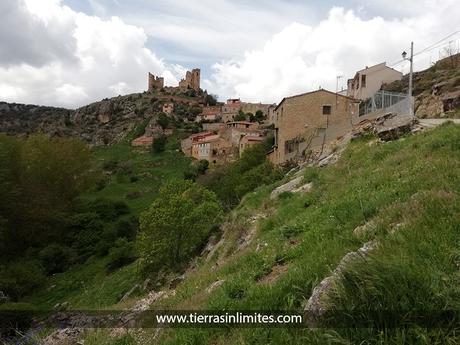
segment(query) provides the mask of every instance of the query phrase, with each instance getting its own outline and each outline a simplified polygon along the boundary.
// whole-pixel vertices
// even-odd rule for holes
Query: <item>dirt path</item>
[[[438,118],[434,119],[418,119],[420,125],[424,126],[422,127],[430,128],[435,127],[442,124],[443,123],[450,121],[454,122],[456,124],[460,124],[460,119],[439,118]]]

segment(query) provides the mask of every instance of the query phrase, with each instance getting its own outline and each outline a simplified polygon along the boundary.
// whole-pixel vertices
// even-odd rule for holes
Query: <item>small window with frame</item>
[[[331,115],[332,111],[332,106],[330,105],[323,105],[322,108],[322,114],[325,115]]]

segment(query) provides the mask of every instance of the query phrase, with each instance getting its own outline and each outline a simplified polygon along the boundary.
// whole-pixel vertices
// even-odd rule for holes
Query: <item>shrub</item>
[[[234,121],[246,121],[246,114],[244,112],[240,110],[238,114],[234,117]]]
[[[282,172],[271,165],[266,159],[266,150],[265,145],[256,145],[244,151],[242,157],[238,160],[228,165],[214,169],[210,172],[200,178],[200,182],[215,193],[219,197],[225,208],[229,209],[238,204],[242,197],[247,193],[264,184],[269,184],[282,177]]]
[[[45,281],[45,276],[44,271],[40,264],[37,260],[24,260],[11,263],[0,267],[0,291],[2,291],[15,301],[24,296],[31,293],[42,285]]]
[[[48,246],[43,249],[39,252],[39,257],[43,266],[48,274],[63,272],[70,266],[74,259],[74,254],[72,250],[67,246],[55,243]]]
[[[160,125],[163,130],[167,128],[170,122],[168,117],[165,113],[161,112],[157,120],[158,125]]]
[[[106,266],[109,271],[112,271],[116,269],[124,266],[134,261],[136,258],[135,250],[133,242],[130,242],[123,238],[117,240],[114,247],[111,248],[109,252],[108,259]]]
[[[139,198],[143,195],[142,194],[141,192],[136,190],[137,191],[131,191],[127,193],[126,192],[125,198],[130,200]]]
[[[97,244],[99,241],[104,227],[103,223],[97,214],[93,212],[83,213],[77,214],[71,218],[71,223],[68,230],[67,240],[77,252],[80,257],[79,261],[83,260],[93,253]]]
[[[137,218],[134,216],[127,220],[124,219],[119,221],[116,226],[117,236],[121,238],[121,237],[125,238],[129,240],[133,240],[136,236],[139,229],[139,223]]]
[[[198,176],[198,174],[197,170],[191,167],[189,170],[184,171],[184,179],[187,180],[195,181]]]
[[[106,162],[104,162],[103,167],[104,170],[107,171],[115,171],[117,169],[118,165],[118,161],[116,160],[110,160]]]
[[[155,153],[159,153],[165,151],[166,141],[167,143],[167,137],[165,136],[160,136],[159,138],[155,138],[153,141],[152,146],[152,151]]]
[[[209,166],[209,161],[202,159],[204,160],[200,160],[197,165],[197,172],[200,174],[204,174],[208,168]]]
[[[117,218],[122,215],[129,213],[129,207],[125,202],[121,201],[115,201],[108,199],[98,198],[97,200],[91,201],[87,204],[86,209],[88,212],[92,212],[97,214],[101,219],[106,220],[113,220]]]
[[[117,239],[117,230],[112,227],[108,227],[110,228],[106,228],[102,231],[101,236],[96,246],[95,247],[95,253],[101,257],[107,255],[107,254],[112,246],[113,246]]]

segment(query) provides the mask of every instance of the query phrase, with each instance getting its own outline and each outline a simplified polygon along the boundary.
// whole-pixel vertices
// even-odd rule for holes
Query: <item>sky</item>
[[[188,69],[197,67],[202,69],[202,87],[222,100],[232,97],[238,97],[245,101],[271,103],[278,102],[284,97],[321,88],[333,90],[346,88],[346,81],[358,70],[384,61],[399,71],[408,72],[408,61],[401,62],[401,52],[409,49],[412,40],[415,46],[414,69],[419,70],[427,67],[445,54],[460,47],[460,7],[457,0],[373,0],[319,1],[297,0],[160,0],[0,0],[0,101],[59,106],[74,108],[108,97],[143,91],[147,88],[147,72],[163,76],[167,85],[176,85]]]

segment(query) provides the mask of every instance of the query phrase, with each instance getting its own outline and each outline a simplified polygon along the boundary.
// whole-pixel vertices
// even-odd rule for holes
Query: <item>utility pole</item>
[[[410,58],[408,59],[406,58],[407,54],[405,51],[402,54],[403,59],[406,60],[410,61],[409,85],[408,89],[409,103],[410,103],[409,112],[411,116],[414,116],[414,105],[412,100],[413,90],[413,50],[414,44],[415,43],[411,42],[411,47]]]
[[[337,77],[336,75],[336,108],[338,105],[338,96],[339,80],[343,77],[342,75],[338,75]]]

